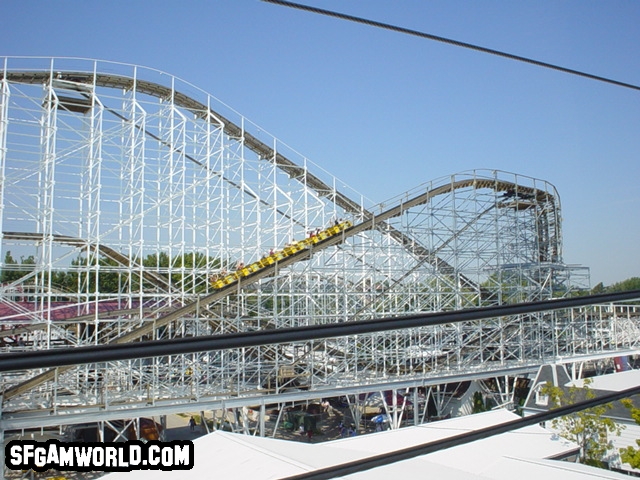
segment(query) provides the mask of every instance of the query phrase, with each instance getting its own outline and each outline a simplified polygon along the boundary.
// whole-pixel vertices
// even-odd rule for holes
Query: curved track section
[[[206,121],[222,126],[224,133],[233,138],[242,138],[245,146],[254,152],[261,158],[268,159],[289,176],[305,184],[319,195],[328,197],[347,214],[370,218],[374,215],[360,203],[324,182],[305,168],[301,167],[210,107],[170,87],[137,78],[124,77],[96,72],[91,73],[75,72],[56,72],[56,78],[52,81],[50,71],[37,72],[31,71],[6,71],[3,76],[10,82],[29,84],[43,84],[56,82],[60,85],[80,92],[82,96],[77,101],[81,105],[90,104],[91,98],[86,89],[90,87],[105,87],[129,90],[135,89],[139,92],[159,98],[171,98],[175,105],[183,108]],[[419,257],[434,262],[434,266],[444,271],[453,272],[453,267],[434,255],[404,232],[381,221],[375,227],[386,231],[398,242],[414,252]],[[497,182],[493,185],[485,180],[485,186],[501,191],[512,192],[516,198],[521,195],[532,195],[531,200],[537,195],[531,188],[521,187],[519,195],[517,185]],[[77,106],[72,99],[65,98],[66,102],[62,108],[73,109]],[[130,120],[111,109],[106,109],[126,122]],[[185,153],[185,157],[203,166],[199,161]],[[228,179],[226,180],[237,188],[243,188]],[[162,141],[159,137],[145,131],[155,139]],[[165,146],[172,149],[172,143],[165,142]],[[473,285],[467,281],[468,287]]]
[[[116,343],[265,330],[549,299],[588,287],[588,271],[563,264],[559,196],[547,181],[496,171],[472,171],[433,181],[378,206],[205,92],[173,76],[141,67],[78,59],[5,58],[0,78],[0,175],[3,179],[0,207],[3,351],[57,348],[61,346]],[[313,397],[346,388],[365,390],[372,385],[417,383],[434,380],[447,372],[453,376],[529,368],[553,356],[593,355],[636,347],[635,314],[629,309],[620,328],[607,330],[619,315],[584,309],[569,318],[597,319],[602,330],[588,330],[559,314],[523,316],[319,341],[263,346],[3,375],[4,414],[62,413],[83,407],[116,415],[118,408],[151,405],[159,411],[220,402],[247,404],[263,398]],[[353,224],[333,237],[220,286],[217,282],[241,265],[251,266],[332,226],[337,220]]]
[[[390,219],[399,216],[415,207],[429,202],[434,197],[451,193],[457,189],[474,188],[486,188],[493,189],[497,192],[507,192],[508,197],[522,197],[526,199],[526,208],[531,208],[539,203],[545,204],[554,198],[547,193],[541,192],[506,181],[494,182],[488,180],[466,179],[447,184],[405,200],[398,205],[376,215],[372,214],[368,215],[369,219],[353,227],[349,221],[322,231],[303,241],[292,244],[284,249],[238,270],[231,275],[221,275],[214,285],[216,289],[212,294],[200,297],[195,301],[183,307],[168,313],[164,313],[152,322],[124,333],[113,339],[112,343],[127,343],[153,334],[154,330],[164,327],[175,321],[180,320],[197,310],[253,284],[266,277],[274,276],[279,269],[285,269],[297,262],[309,259],[314,254],[327,248],[344,243],[351,236],[371,230]],[[56,369],[44,372],[27,381],[6,390],[4,396],[7,400],[22,394],[43,383],[51,380],[62,371]],[[99,251],[123,265],[129,265],[132,261],[108,247],[98,246]],[[5,238],[22,240],[38,238],[38,234],[12,233],[5,233]],[[67,237],[53,236],[56,242],[78,245],[84,244],[80,240]],[[515,202],[501,205],[502,208],[522,208],[516,198]],[[168,281],[158,282],[158,276],[151,275],[152,283],[165,287]],[[121,315],[135,313],[136,310],[123,310],[115,312]],[[435,258],[431,255],[419,261],[414,270],[427,260]],[[82,321],[83,317],[67,319],[66,323]],[[450,273],[451,267],[447,265],[443,269]],[[16,335],[14,330],[7,333]],[[438,266],[436,256],[434,265]],[[114,315],[112,311],[105,315]],[[409,249],[415,254],[415,249]],[[63,371],[69,370],[67,366]]]

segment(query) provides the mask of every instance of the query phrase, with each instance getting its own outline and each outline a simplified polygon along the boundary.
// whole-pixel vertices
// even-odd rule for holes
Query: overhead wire
[[[403,27],[393,25],[360,17],[337,12],[283,0],[261,0],[264,2],[292,8],[332,17],[353,22],[406,34],[452,45],[481,52],[562,72],[622,87],[636,90],[640,90],[640,86],[592,74],[509,53],[472,44],[451,39],[427,33]]]
[[[422,313],[396,317],[387,317],[362,321],[315,325],[268,330],[190,337],[129,343],[114,343],[14,353],[6,353],[0,356],[0,373],[21,370],[47,368],[174,355],[297,342],[415,328],[457,323],[514,315],[519,315],[609,303],[640,299],[640,290],[627,291],[576,297],[554,299],[515,304],[508,304],[451,311]]]

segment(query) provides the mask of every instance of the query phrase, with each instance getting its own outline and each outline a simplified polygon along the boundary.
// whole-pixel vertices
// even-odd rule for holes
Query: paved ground
[[[281,418],[275,438],[284,439],[293,441],[318,443],[337,439],[341,437],[341,431],[340,424],[343,423],[348,427],[352,422],[348,409],[339,409],[331,407],[327,412],[322,414],[317,425],[317,429],[312,436],[310,441],[306,434],[297,430],[292,430],[284,428],[284,416]],[[167,440],[192,440],[207,433],[205,428],[198,424],[192,432],[188,425],[189,416],[176,415],[167,418]],[[273,411],[269,415],[269,420],[265,423],[266,437],[272,437],[277,417],[277,412]],[[365,431],[361,429],[358,434],[368,433],[374,430],[373,426]]]
[[[205,428],[199,425],[196,426],[192,431],[188,424],[189,424],[189,416],[181,415],[172,415],[167,417],[167,424],[166,439],[167,441],[178,440],[193,440],[207,433]]]

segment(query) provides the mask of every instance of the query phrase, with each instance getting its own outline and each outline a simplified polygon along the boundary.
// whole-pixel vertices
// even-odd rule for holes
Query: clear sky
[[[210,93],[374,201],[382,201],[435,178],[471,169],[499,169],[544,179],[557,186],[562,202],[565,263],[590,266],[592,286],[602,281],[606,285],[640,274],[640,92],[432,41],[253,0],[96,0],[4,0],[0,5],[0,55],[73,56],[137,64],[172,73]],[[640,86],[640,3],[636,0],[481,0],[300,0],[306,4],[446,37]]]

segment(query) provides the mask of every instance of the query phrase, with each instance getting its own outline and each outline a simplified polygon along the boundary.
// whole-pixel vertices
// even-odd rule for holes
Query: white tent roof
[[[497,410],[418,426],[313,444],[241,435],[218,431],[195,440],[195,465],[192,471],[137,471],[126,473],[114,473],[102,478],[111,480],[200,478],[207,479],[257,480],[282,478],[432,441],[519,418],[516,414],[501,410]],[[536,425],[446,450],[343,477],[348,479],[387,480],[394,477],[422,478],[435,476],[452,480],[512,480],[516,476],[518,480],[535,479],[556,480],[597,478],[624,479],[629,477],[608,471],[545,459],[564,456],[574,451],[577,447]]]
[[[588,377],[591,383],[588,387],[593,390],[598,390],[614,392],[621,391],[632,387],[636,385],[640,385],[640,370],[629,370],[627,371],[592,377]],[[581,388],[584,386],[584,378],[570,382],[567,386],[575,386]]]

